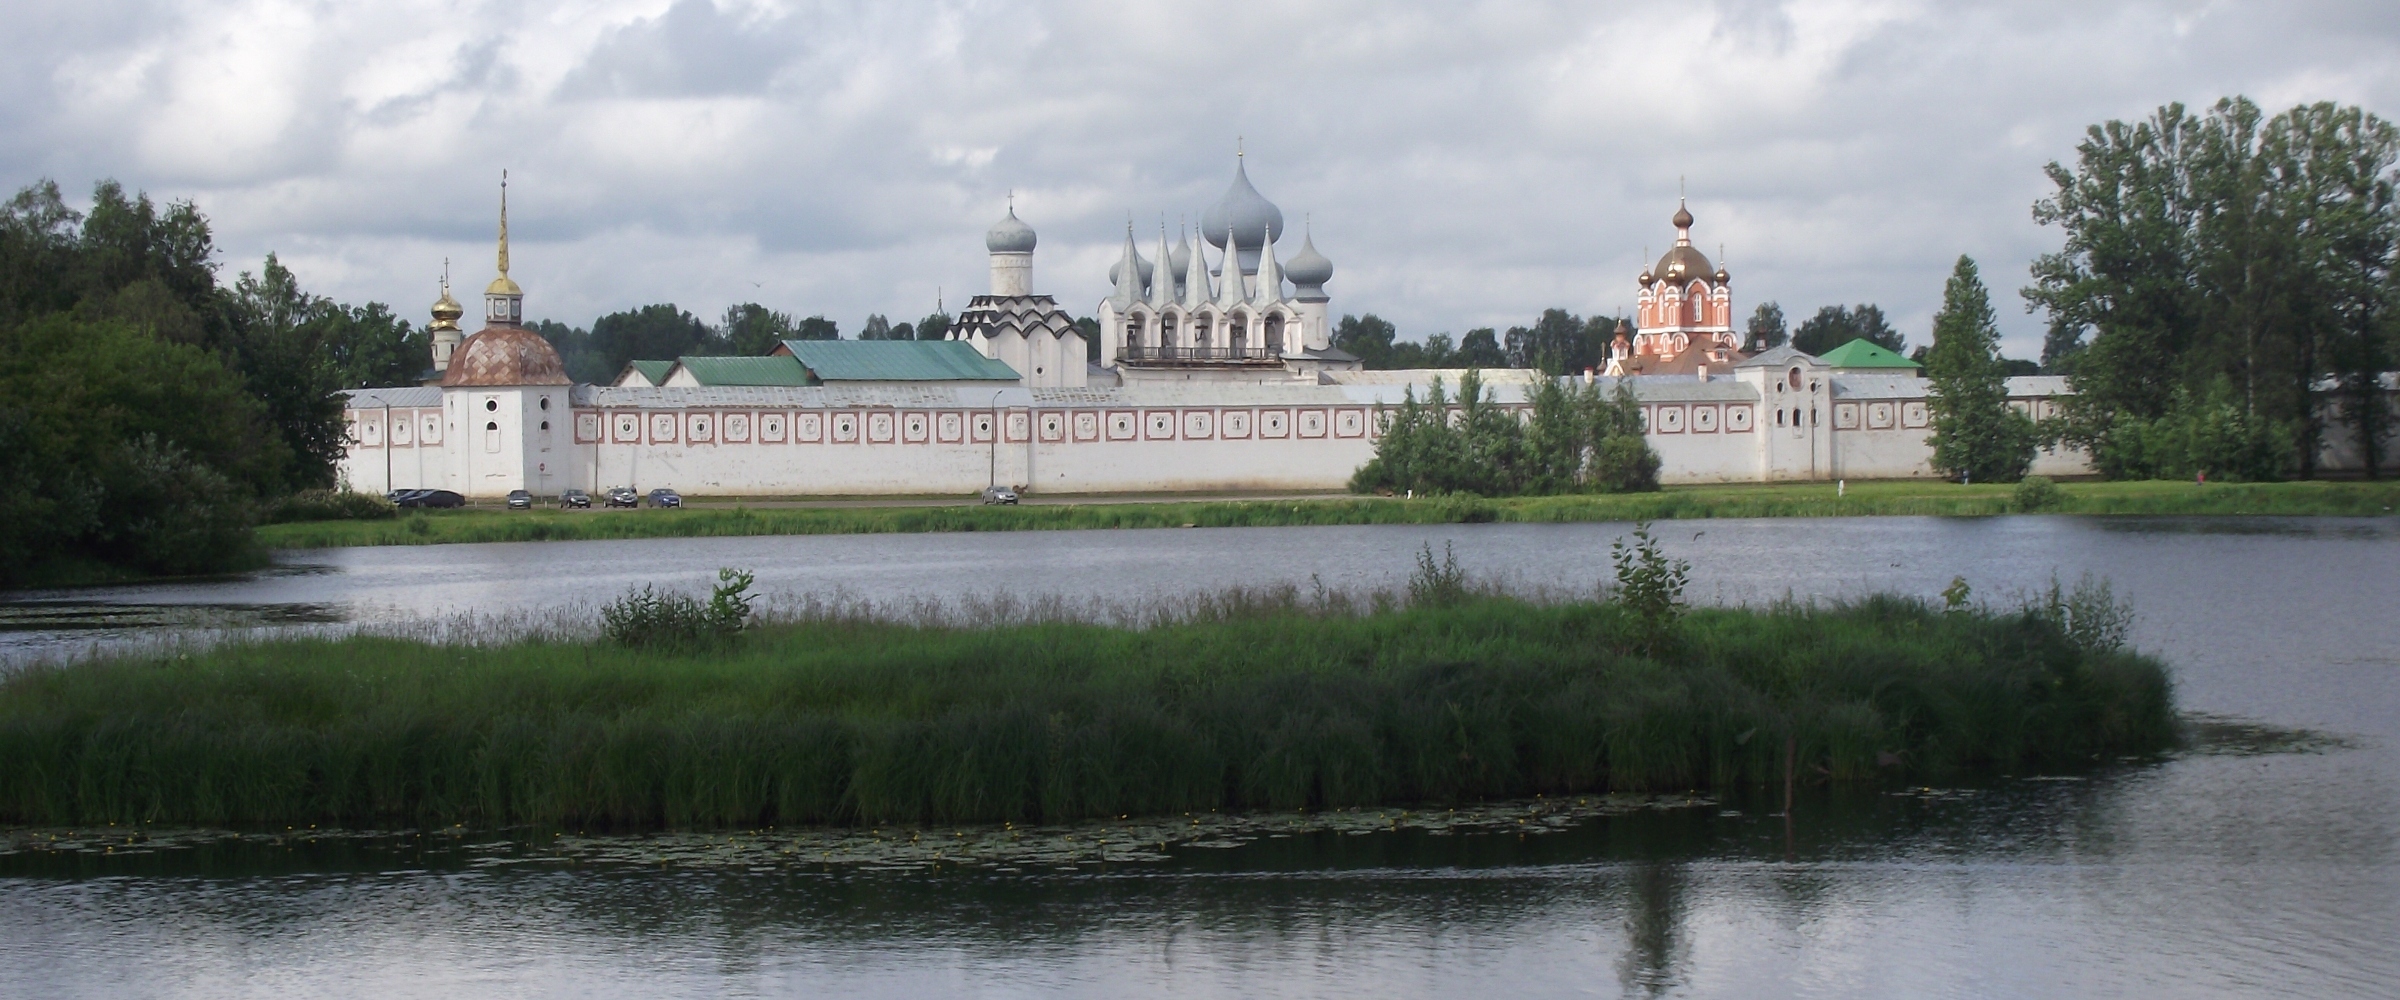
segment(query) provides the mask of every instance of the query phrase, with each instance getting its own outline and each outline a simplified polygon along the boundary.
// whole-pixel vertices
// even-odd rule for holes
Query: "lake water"
[[[2201,752],[2064,781],[2017,780],[1958,790],[1813,792],[1788,830],[1757,800],[1616,816],[1550,834],[1300,834],[1227,849],[1175,848],[1163,862],[1016,871],[981,868],[895,873],[801,864],[704,869],[543,862],[503,836],[209,847],[125,857],[0,855],[0,996],[1113,996],[1128,995],[1437,997],[1441,995],[2387,997],[2400,994],[2400,520],[2090,518],[1676,521],[1658,526],[1671,552],[1693,561],[1693,597],[1731,603],[1892,591],[1932,596],[1957,575],[1993,600],[2094,573],[2137,607],[2136,644],[2171,661],[2185,709],[2311,734],[2297,753],[2230,737]],[[1159,600],[1234,584],[1399,585],[1423,545],[1528,587],[1584,588],[1601,577],[1621,525],[1473,525],[674,540],[344,550],[302,554],[250,580],[40,595],[0,607],[0,658],[54,657],[171,628],[396,626],[431,616],[534,614],[593,606],[640,582],[699,588],[724,564],[756,570],[761,591],[881,600],[1002,594]]]

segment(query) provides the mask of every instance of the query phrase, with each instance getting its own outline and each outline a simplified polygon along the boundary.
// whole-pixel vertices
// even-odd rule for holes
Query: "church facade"
[[[605,386],[572,384],[555,349],[523,324],[523,291],[510,277],[504,188],[496,276],[485,290],[482,329],[461,337],[446,282],[432,313],[434,384],[348,393],[349,445],[339,473],[353,490],[441,488],[476,497],[622,486],[728,496],[971,494],[992,482],[1052,493],[1340,490],[1373,452],[1385,418],[1411,392],[1421,399],[1436,378],[1455,386],[1460,371],[1367,371],[1329,340],[1330,263],[1306,232],[1287,261],[1277,255],[1284,220],[1239,164],[1226,196],[1201,216],[1201,232],[1158,241],[1145,257],[1129,231],[1098,309],[1098,350],[1034,280],[1035,232],[1012,210],[986,234],[992,290],[971,300],[941,342],[820,342],[779,348],[774,358],[636,362],[670,374]],[[1691,213],[1678,207],[1674,248],[1637,279],[1640,329],[1620,329],[1605,370],[1563,377],[1626,385],[1638,399],[1667,484],[1931,477],[1929,387],[1910,365],[1858,367],[1780,347],[1752,356],[1738,350],[1728,274],[1690,245]],[[2011,378],[2011,404],[2038,419],[2056,413],[2064,378]],[[1485,372],[1494,402],[1528,415],[1541,372]],[[2089,471],[2080,454],[2043,452],[2034,471],[2061,476]]]

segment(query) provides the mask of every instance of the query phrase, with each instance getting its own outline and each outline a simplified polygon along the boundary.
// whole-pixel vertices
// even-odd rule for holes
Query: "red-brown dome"
[[[562,359],[551,345],[537,333],[520,327],[487,327],[462,342],[453,355],[442,380],[443,386],[508,386],[569,385],[571,381],[564,371]]]

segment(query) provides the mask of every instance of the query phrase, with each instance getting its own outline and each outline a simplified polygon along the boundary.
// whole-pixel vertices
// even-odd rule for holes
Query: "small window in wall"
[[[547,397],[542,397],[539,402],[539,408],[545,411],[551,408],[551,400]],[[546,430],[547,426],[545,423],[544,427]]]
[[[486,452],[499,452],[501,439],[497,422],[487,422],[486,431]]]
[[[496,411],[498,407],[497,399],[487,398],[485,402],[485,407],[487,411]]]
[[[550,430],[550,423],[547,421],[542,421],[539,426],[539,430],[546,431]]]

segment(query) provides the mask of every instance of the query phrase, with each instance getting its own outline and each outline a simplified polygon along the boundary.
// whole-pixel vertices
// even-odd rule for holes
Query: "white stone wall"
[[[608,388],[562,387],[365,390],[353,395],[351,447],[340,472],[356,490],[438,487],[489,499],[521,487],[546,496],[567,488],[666,487],[701,495],[955,495],[972,493],[994,479],[1051,493],[1339,490],[1374,451],[1377,406],[1395,407],[1410,382],[1381,381],[1370,384],[1155,385],[1108,389],[999,389],[971,386]],[[1797,391],[1780,368],[1743,377],[1634,379],[1633,384],[1666,484],[1930,477],[1930,417],[1920,379],[1887,376],[1862,380],[1804,370]],[[1527,416],[1532,384],[1498,378],[1488,391],[1494,402]],[[2055,476],[2089,472],[2080,454],[2044,454],[2034,471]],[[2046,416],[2055,386],[2028,382],[2018,404]],[[385,402],[410,430],[402,441],[383,423]]]

